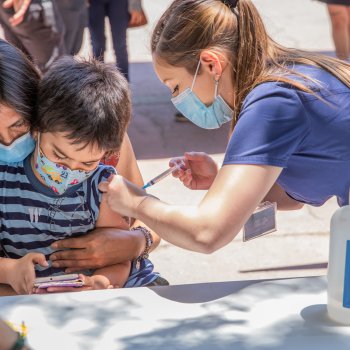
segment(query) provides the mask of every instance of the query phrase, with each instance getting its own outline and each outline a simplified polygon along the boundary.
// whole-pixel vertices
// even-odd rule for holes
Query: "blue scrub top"
[[[298,65],[293,69],[318,81],[306,84],[319,94],[326,102],[310,94],[302,92],[289,85],[279,82],[269,82],[261,84],[254,88],[245,99],[239,119],[227,147],[224,164],[246,164],[269,165],[283,168],[277,182],[291,197],[301,202],[316,206],[320,206],[332,196],[337,196],[339,206],[349,204],[350,174],[350,89],[340,82],[337,78],[323,70],[312,66]],[[292,79],[302,81],[300,77],[292,76]]]

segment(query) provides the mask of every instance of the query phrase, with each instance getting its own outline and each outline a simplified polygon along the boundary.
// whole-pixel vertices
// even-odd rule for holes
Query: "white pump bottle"
[[[331,219],[329,255],[328,274],[328,305],[327,303],[328,314],[331,319],[341,324],[350,325],[350,205],[347,205],[340,208],[335,212]]]

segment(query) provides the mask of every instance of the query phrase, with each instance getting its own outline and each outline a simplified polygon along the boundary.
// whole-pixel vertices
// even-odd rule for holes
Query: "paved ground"
[[[336,207],[336,203],[332,200],[321,208],[306,207],[298,212],[278,213],[278,231],[274,233],[247,243],[243,243],[240,235],[228,246],[211,255],[203,255],[179,249],[165,242],[151,255],[157,269],[173,284],[213,281],[325,274],[328,251],[329,220]],[[174,112],[169,93],[158,81],[152,69],[151,58],[149,51],[149,37],[156,20],[172,1],[166,0],[144,0],[145,9],[150,19],[149,25],[142,29],[129,30],[129,49],[131,65],[131,85],[133,96],[133,121],[129,130],[142,173],[146,181],[166,168],[168,159],[189,150],[199,150],[214,154],[218,161],[222,160],[227,140],[227,129],[211,131],[203,130],[191,124],[175,123],[173,116]],[[295,0],[256,0],[255,3],[263,15],[270,35],[286,46],[323,51],[333,51],[328,15],[324,6],[317,1]],[[187,190],[173,179],[168,178],[149,191],[169,203],[184,204],[197,204],[203,195],[202,191],[196,192]],[[82,55],[89,55],[89,41],[87,35]],[[109,49],[106,56],[107,60],[114,60],[113,52]]]

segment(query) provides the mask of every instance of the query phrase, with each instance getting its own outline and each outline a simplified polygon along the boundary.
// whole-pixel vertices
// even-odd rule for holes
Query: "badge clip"
[[[249,218],[245,224],[243,228],[243,243],[248,241],[273,232],[276,231],[276,219],[277,203],[273,202],[274,203],[268,202],[262,202],[257,208]]]

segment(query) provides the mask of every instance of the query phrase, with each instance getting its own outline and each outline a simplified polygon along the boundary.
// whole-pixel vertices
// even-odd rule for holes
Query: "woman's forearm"
[[[221,169],[213,184],[198,206],[172,206],[160,201],[153,197],[147,196],[142,200],[138,200],[135,216],[154,229],[163,238],[171,243],[184,248],[204,253],[210,253],[222,247],[232,241],[261,201],[266,195],[280,173],[280,168],[259,166],[247,166],[226,166]]]
[[[220,227],[214,219],[215,215],[215,210],[212,214],[206,213],[199,207],[191,206],[179,206],[169,205],[152,197],[146,197],[137,209],[136,215],[145,223],[161,234],[162,238],[170,243],[183,248],[203,253],[210,253],[222,247],[233,239],[239,231],[239,228],[235,229],[235,225],[231,225],[231,229],[223,233]]]
[[[198,206],[181,206],[169,205],[147,194],[138,187],[119,176],[114,177],[111,181],[100,184],[99,189],[106,194],[106,200],[111,209],[124,215],[137,218],[150,227],[164,239],[173,244],[186,249],[206,253],[210,253],[222,247],[232,241],[259,204],[267,194],[280,174],[281,168],[276,167],[252,165],[231,165],[221,168],[212,185]]]

